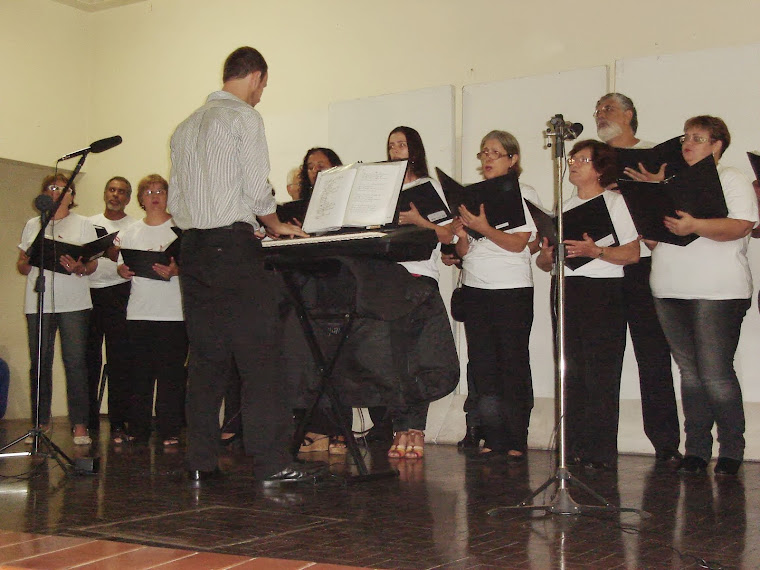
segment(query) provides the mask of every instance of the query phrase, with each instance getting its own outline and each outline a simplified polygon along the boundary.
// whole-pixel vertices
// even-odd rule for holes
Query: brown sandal
[[[305,434],[303,442],[299,449],[299,453],[323,452],[328,451],[329,439],[326,435],[309,432]]]
[[[425,433],[421,430],[412,429],[408,431],[409,439],[409,444],[407,445],[404,457],[408,459],[416,459],[424,457],[424,443]]]
[[[393,442],[387,454],[388,457],[392,459],[399,459],[405,457],[408,447],[408,432],[406,431],[395,432]]]

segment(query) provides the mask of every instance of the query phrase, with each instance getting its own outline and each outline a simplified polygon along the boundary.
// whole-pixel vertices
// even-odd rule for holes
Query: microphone
[[[39,194],[34,201],[34,205],[37,210],[41,213],[45,213],[50,212],[53,208],[55,203],[52,197],[48,195],[44,194]]]
[[[569,132],[567,139],[570,140],[576,139],[582,132],[584,128],[582,124],[578,123],[574,123],[567,121],[569,122],[565,122],[565,127]]]
[[[122,143],[122,137],[118,135],[98,140],[94,142],[88,147],[70,153],[58,159],[58,162],[63,161],[92,152],[93,153],[99,153],[110,149]]]

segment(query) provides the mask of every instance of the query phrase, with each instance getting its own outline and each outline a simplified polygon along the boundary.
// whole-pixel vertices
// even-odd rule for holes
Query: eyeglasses
[[[51,192],[60,192],[64,190],[64,186],[50,185],[46,187],[46,191]]]
[[[619,110],[619,108],[612,105],[605,105],[598,108],[593,112],[593,117],[597,117],[601,114],[609,115],[608,114],[615,112]]]
[[[714,139],[710,137],[706,137],[699,135],[682,135],[679,139],[680,143],[683,144],[689,141],[693,142],[697,144],[703,144],[708,142],[712,142]]]
[[[163,195],[167,193],[167,190],[163,188],[158,188],[154,189],[148,189],[145,191],[145,195]]]
[[[488,159],[495,160],[505,157],[512,158],[513,154],[507,153],[503,154],[496,151],[492,151],[485,149],[477,153],[476,157],[480,160]]]
[[[567,158],[567,164],[571,166],[577,162],[582,164],[585,163],[592,163],[593,159],[589,157],[571,157]]]

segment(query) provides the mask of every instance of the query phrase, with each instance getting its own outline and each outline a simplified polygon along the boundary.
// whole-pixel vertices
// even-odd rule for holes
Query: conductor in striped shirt
[[[180,277],[190,349],[186,417],[188,422],[186,464],[190,480],[196,482],[218,477],[219,428],[218,415],[228,379],[239,373],[242,385],[242,418],[245,450],[254,457],[254,477],[266,486],[294,483],[313,478],[313,471],[291,462],[290,444],[293,431],[292,414],[281,376],[281,322],[278,311],[284,292],[277,275],[265,270],[259,236],[265,230],[274,236],[305,235],[300,228],[278,221],[272,189],[267,180],[270,168],[263,119],[254,108],[259,102],[268,80],[268,66],[262,55],[252,47],[240,47],[229,55],[224,64],[222,89],[209,95],[205,104],[179,125],[171,138],[172,167],[168,205],[176,224],[184,230],[180,258]]]

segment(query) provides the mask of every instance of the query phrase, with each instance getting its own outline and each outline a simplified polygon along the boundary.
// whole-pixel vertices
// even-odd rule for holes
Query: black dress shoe
[[[280,486],[307,483],[315,483],[323,476],[327,473],[327,465],[323,462],[297,463],[293,462],[280,471],[267,477],[261,481],[261,485],[266,488]]]
[[[585,460],[582,465],[584,469],[595,471],[605,472],[614,471],[616,468],[616,464],[611,462],[599,461]]]
[[[691,455],[686,455],[681,461],[677,470],[679,472],[677,473],[694,475],[703,474],[706,472],[707,462],[703,459],[699,457]]]
[[[677,450],[660,450],[655,453],[656,462],[663,464],[668,463],[679,464],[683,457],[681,453]]]
[[[480,426],[468,426],[464,438],[457,443],[457,447],[460,449],[475,449],[479,448],[481,440],[484,440]]]
[[[717,475],[732,476],[736,476],[741,465],[743,461],[729,458],[719,458],[714,468],[714,473]]]
[[[221,472],[218,467],[215,469],[210,471],[198,470],[188,470],[187,473],[188,477],[191,482],[200,482],[212,480],[221,478]]]

